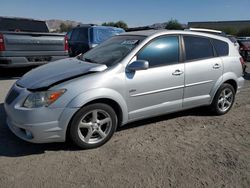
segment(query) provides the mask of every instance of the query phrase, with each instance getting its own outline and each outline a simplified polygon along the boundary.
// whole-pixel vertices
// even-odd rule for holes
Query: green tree
[[[177,21],[179,20],[173,19],[172,19],[168,21],[166,25],[165,29],[172,30],[182,30],[183,29],[182,25]]]
[[[61,23],[60,26],[59,32],[67,32],[73,29],[73,26],[70,24]]]
[[[241,37],[244,36],[250,36],[250,27],[248,27],[241,29],[237,34],[237,36]]]
[[[123,28],[125,31],[128,27],[128,25],[123,21],[118,21],[116,22],[105,22],[101,25],[104,26],[110,26],[114,27]]]
[[[115,26],[115,22],[105,22],[101,25],[104,26],[110,26],[114,27]]]
[[[227,28],[221,28],[221,31],[225,32],[226,34],[233,35],[237,35],[237,30],[235,28],[229,27],[225,27]]]
[[[115,23],[116,27],[123,28],[124,30],[128,29],[128,25],[123,21],[119,21]]]

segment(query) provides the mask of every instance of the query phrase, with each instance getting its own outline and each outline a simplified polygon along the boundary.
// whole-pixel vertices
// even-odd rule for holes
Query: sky
[[[115,0],[67,0],[69,1],[61,0],[1,0],[0,7],[0,16],[19,17],[31,18],[43,20],[52,19],[57,19],[77,21],[84,23],[91,23],[100,24],[104,22],[123,20],[131,27],[150,25],[156,23],[162,23],[171,19],[175,19],[184,24],[191,21],[218,21],[241,20],[250,20],[250,0],[121,0],[123,1]]]

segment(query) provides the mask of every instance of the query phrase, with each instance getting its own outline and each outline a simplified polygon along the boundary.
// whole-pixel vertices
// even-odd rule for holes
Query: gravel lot
[[[183,187],[238,187],[250,188],[250,73],[246,77],[245,88],[237,95],[236,102],[232,110],[224,116],[213,116],[204,108],[200,108],[132,123],[119,130],[108,143],[98,149],[88,150],[79,150],[69,143],[41,144],[30,144],[19,139],[10,132],[6,126],[3,102],[7,92],[16,79],[13,75],[18,77],[28,70],[0,70],[0,77],[0,187],[76,187],[80,188],[97,187]]]

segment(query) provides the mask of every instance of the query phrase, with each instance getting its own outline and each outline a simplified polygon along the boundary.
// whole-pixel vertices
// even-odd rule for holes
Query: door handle
[[[183,74],[185,72],[178,70],[174,70],[176,71],[172,73],[172,75],[177,76]]]
[[[216,63],[213,67],[215,69],[219,69],[221,66],[220,65]]]

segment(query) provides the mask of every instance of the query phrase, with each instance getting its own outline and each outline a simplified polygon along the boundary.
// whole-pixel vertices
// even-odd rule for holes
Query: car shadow
[[[29,66],[31,67],[15,68],[0,68],[0,80],[5,80],[16,79],[23,76],[26,73],[32,69],[36,67],[32,66]]]
[[[244,75],[244,79],[246,80],[250,80],[250,73],[246,72]]]
[[[163,121],[174,119],[179,117],[190,116],[211,116],[213,115],[211,111],[206,107],[197,107],[199,108],[195,108],[187,110],[177,112],[165,115],[158,116],[151,118],[149,118],[133,122],[126,125],[118,128],[117,131],[121,131],[133,128],[135,128],[148,125],[152,123],[157,123]]]
[[[29,143],[20,139],[13,134],[9,129],[6,124],[6,116],[3,103],[1,103],[0,106],[0,156],[11,157],[18,157],[37,154],[42,154],[48,151],[76,151],[81,149],[75,146],[69,141],[62,143],[39,144],[35,144]],[[122,131],[128,129],[137,128],[137,127],[149,125],[151,123],[155,123],[183,116],[188,116],[192,115],[197,116],[209,116],[210,113],[204,108],[194,109],[185,111],[157,117],[147,119],[131,123],[117,129],[117,131]]]
[[[70,142],[62,143],[41,144],[34,144],[26,142],[20,139],[13,134],[9,129],[6,124],[6,114],[4,110],[4,106],[2,102],[0,105],[0,158],[1,156],[14,157],[18,157],[36,154],[41,154],[46,152],[47,151],[57,151],[64,150],[64,151],[68,150],[72,151],[73,150],[77,150],[80,148],[77,148],[72,144]]]

